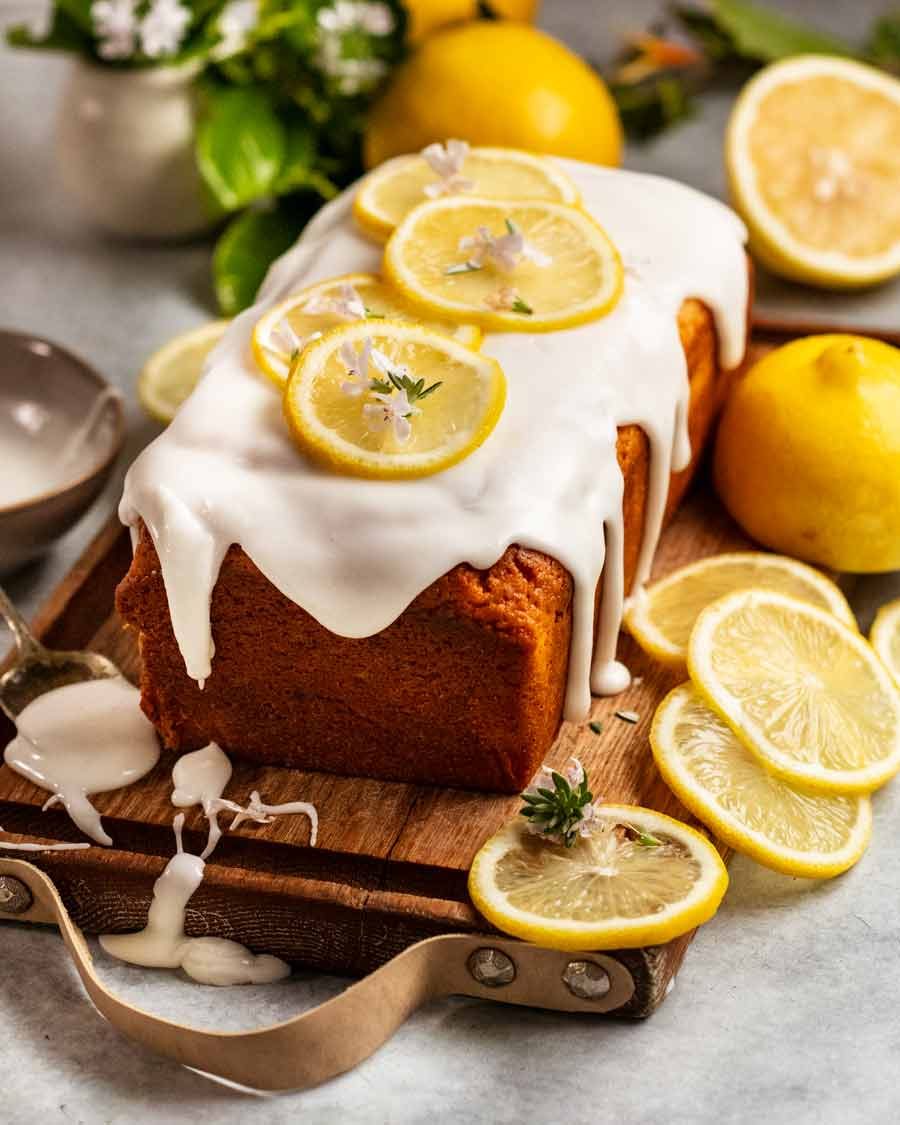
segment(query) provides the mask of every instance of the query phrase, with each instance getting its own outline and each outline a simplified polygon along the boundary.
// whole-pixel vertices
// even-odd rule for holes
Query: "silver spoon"
[[[0,616],[5,619],[15,641],[16,653],[13,666],[0,677],[0,707],[12,721],[16,722],[18,715],[37,697],[53,689],[75,683],[121,676],[121,670],[111,661],[102,655],[85,651],[57,651],[46,648],[33,635],[27,623],[4,590],[0,586]]]

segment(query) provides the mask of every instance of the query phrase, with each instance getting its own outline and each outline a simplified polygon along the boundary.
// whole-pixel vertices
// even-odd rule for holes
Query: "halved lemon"
[[[888,672],[866,641],[828,612],[776,592],[744,589],[723,597],[700,613],[689,640],[688,661],[691,677],[699,691],[764,765],[788,782],[819,792],[858,793],[871,791],[889,780],[900,767],[900,697]]]
[[[716,912],[728,885],[727,871],[716,849],[702,834],[680,822],[655,811],[634,806],[602,805],[598,810],[597,831],[568,848],[529,834],[523,817],[509,822],[479,850],[472,865],[467,886],[474,905],[491,924],[514,936],[552,949],[577,950],[634,948],[665,943],[709,920]]]
[[[829,56],[800,56],[777,62],[763,69],[744,87],[731,114],[726,139],[726,160],[733,201],[749,227],[751,247],[761,262],[780,275],[829,287],[865,286],[900,273],[900,81],[879,70],[851,60]]]
[[[252,349],[255,360],[264,373],[282,390],[286,384],[292,360],[296,352],[331,328],[361,318],[396,318],[415,321],[454,337],[467,346],[476,348],[481,344],[482,331],[474,325],[453,323],[422,314],[400,293],[375,274],[359,273],[339,277],[305,288],[269,309],[257,322],[252,335]]]
[[[307,455],[338,472],[376,478],[422,477],[446,469],[470,454],[488,438],[503,410],[507,385],[499,363],[442,334],[421,325],[387,319],[358,321],[330,331],[299,354],[289,378],[284,399],[284,413],[295,439]]]
[[[137,385],[138,398],[147,413],[163,424],[171,422],[180,406],[193,390],[200,378],[207,356],[219,341],[230,324],[229,320],[223,319],[210,322],[199,327],[179,334],[151,355],[139,375]]]
[[[569,178],[549,160],[520,150],[488,147],[477,147],[468,150],[458,173],[464,194],[489,199],[520,200],[546,200],[570,204],[578,202],[578,190]],[[381,241],[385,241],[410,210],[429,198],[429,190],[438,192],[442,181],[421,153],[397,157],[384,163],[364,178],[354,199],[353,214],[362,230]]]
[[[496,201],[451,196],[420,204],[398,226],[385,248],[385,276],[415,304],[433,315],[462,319],[500,330],[538,332],[562,329],[599,318],[612,309],[622,292],[623,270],[617,250],[603,229],[583,211],[561,203]]]
[[[831,796],[804,792],[775,777],[747,750],[728,725],[706,703],[692,684],[686,683],[670,692],[656,711],[650,737],[654,758],[664,780],[683,804],[721,840],[767,867],[796,877],[827,878],[840,874],[858,861],[869,843],[872,824],[871,802],[867,796]]]
[[[900,597],[882,607],[877,613],[871,628],[870,637],[871,644],[890,672],[896,684],[900,687]]]
[[[627,628],[645,651],[665,664],[679,666],[686,663],[688,639],[698,615],[710,603],[735,590],[756,587],[772,589],[825,609],[852,628],[856,627],[855,618],[841,590],[818,571],[789,557],[759,552],[733,552],[699,560],[675,571],[629,599],[624,619]]]

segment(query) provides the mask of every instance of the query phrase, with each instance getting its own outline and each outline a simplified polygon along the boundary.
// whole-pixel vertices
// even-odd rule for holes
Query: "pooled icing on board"
[[[293,443],[282,418],[279,394],[255,368],[248,348],[253,326],[264,310],[293,291],[340,274],[379,270],[382,250],[356,230],[351,215],[353,188],[322,210],[295,247],[272,266],[256,306],[238,317],[209,359],[205,377],[171,425],[135,462],[127,476],[120,514],[133,527],[143,518],[158,552],[175,635],[189,676],[202,683],[210,675],[214,653],[210,622],[211,595],[224,554],[232,543],[238,544],[274,586],[332,632],[347,637],[369,636],[389,626],[416,596],[460,562],[487,570],[513,544],[542,551],[566,566],[574,581],[573,625],[564,716],[577,721],[588,713],[591,692],[614,692],[627,685],[627,671],[613,661],[624,600],[622,477],[616,457],[616,427],[634,423],[644,430],[651,444],[647,510],[636,583],[647,581],[662,523],[670,474],[689,463],[687,366],[676,321],[683,300],[697,297],[714,313],[722,367],[733,368],[743,359],[748,288],[744,225],[727,207],[685,186],[661,178],[560,161],[582,194],[583,206],[603,225],[619,249],[626,271],[624,293],[612,312],[598,321],[560,332],[487,334],[481,349],[501,362],[509,385],[506,407],[492,435],[464,461],[427,479],[382,481],[333,474],[309,462]],[[603,575],[601,618],[594,630],[595,591]]]

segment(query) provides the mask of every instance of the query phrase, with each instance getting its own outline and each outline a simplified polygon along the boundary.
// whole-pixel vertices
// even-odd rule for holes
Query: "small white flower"
[[[271,340],[281,352],[292,356],[304,347],[309,341],[301,338],[285,316],[271,333]]]
[[[507,233],[499,237],[495,237],[486,226],[480,226],[474,235],[462,238],[457,248],[462,252],[467,253],[467,262],[479,269],[487,262],[491,262],[503,271],[511,272],[523,261],[529,261],[542,268],[551,264],[552,258],[526,242],[522,233],[511,221],[507,219]]]
[[[387,4],[367,2],[360,0],[336,0],[332,5],[320,9],[316,17],[318,37],[317,65],[322,72],[336,80],[341,94],[352,96],[371,88],[387,73],[387,65],[383,60],[371,57],[356,57],[346,52],[347,42],[356,33],[379,37],[389,36],[394,30],[397,22]]]
[[[303,312],[310,315],[331,315],[347,320],[365,319],[367,314],[365,305],[358,292],[352,284],[343,283],[340,287],[337,295],[318,294],[310,298],[302,307]]]
[[[176,54],[183,41],[192,17],[190,11],[177,0],[153,0],[152,5],[140,25],[139,33],[141,48],[144,54],[151,58],[159,58]]]
[[[95,0],[90,9],[92,25],[99,40],[98,53],[102,58],[110,60],[129,58],[134,52],[137,29],[136,0]]]
[[[230,0],[220,14],[217,25],[221,40],[212,54],[218,59],[227,58],[244,49],[250,34],[257,26],[259,18],[259,0]]]
[[[397,443],[404,444],[408,441],[412,431],[410,417],[420,411],[409,402],[407,390],[397,390],[389,394],[379,392],[374,394],[375,402],[364,404],[363,411],[367,426],[371,432],[392,429]]]
[[[377,2],[365,2],[365,0],[338,0],[330,6],[320,9],[317,18],[317,24],[323,30],[334,33],[342,33],[358,30],[377,37],[383,37],[392,33],[395,27],[395,19],[391,10],[386,4]]]
[[[462,168],[470,148],[467,142],[458,140],[448,140],[445,145],[434,143],[429,145],[421,151],[421,155],[439,178],[437,182],[426,185],[423,190],[428,198],[437,198],[444,195],[468,192],[474,190],[475,182],[462,176]]]
[[[359,350],[355,349],[352,343],[346,341],[342,344],[339,354],[342,361],[347,370],[347,376],[341,385],[342,392],[352,397],[359,397],[369,389],[371,380],[368,367],[373,360],[373,347],[370,339],[366,339]]]

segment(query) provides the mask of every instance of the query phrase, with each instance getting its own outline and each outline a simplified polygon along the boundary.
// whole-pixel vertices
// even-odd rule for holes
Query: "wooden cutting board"
[[[490,930],[468,901],[465,877],[476,850],[520,805],[516,798],[312,773],[236,762],[227,796],[243,802],[257,788],[269,804],[301,799],[315,802],[321,823],[317,848],[308,847],[308,824],[304,817],[284,817],[267,826],[243,826],[222,839],[188,911],[189,933],[224,935],[306,966],[355,975],[366,973],[420,938],[446,932]],[[173,753],[164,753],[154,772],[128,788],[94,798],[116,846],[34,856],[32,860],[52,877],[77,924],[88,933],[134,930],[144,923],[152,886],[174,849],[170,796]],[[599,736],[586,724],[565,724],[548,760],[559,765],[574,753],[588,768],[595,793],[610,801],[647,805],[691,822],[657,774],[648,746],[648,729],[657,703],[681,678],[650,661],[623,635],[619,652],[637,679],[627,693],[613,700],[595,699],[592,718],[604,724]],[[95,649],[113,658],[133,680],[137,678],[138,656],[133,636],[125,631],[113,608],[114,589],[130,562],[129,535],[113,520],[98,537],[35,621],[36,632],[52,647]],[[700,487],[664,534],[654,569],[659,576],[694,558],[747,545],[708,491]],[[47,794],[4,766],[0,770],[0,823],[13,838],[65,841],[82,837],[63,811],[40,812]],[[690,935],[666,946],[616,953],[635,978],[637,989],[625,1015],[646,1016],[660,1003],[689,943]],[[199,809],[190,811],[185,846],[199,852],[207,834]],[[641,718],[635,726],[615,717],[615,710],[636,711]],[[3,742],[12,733],[9,724],[0,731]]]

